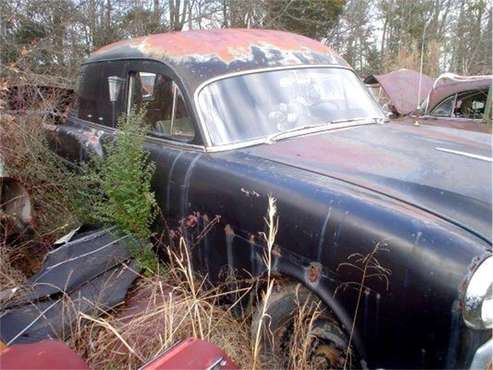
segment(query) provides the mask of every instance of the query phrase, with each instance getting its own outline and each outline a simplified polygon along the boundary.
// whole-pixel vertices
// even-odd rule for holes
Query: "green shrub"
[[[121,231],[129,233],[142,240],[149,238],[151,234],[150,228],[157,212],[157,206],[154,194],[151,190],[151,180],[155,167],[148,157],[148,153],[144,150],[143,146],[146,129],[143,124],[143,112],[132,111],[127,115],[122,115],[118,121],[118,130],[115,140],[104,145],[106,155],[102,158],[93,160],[86,175],[86,179],[92,192],[89,196],[89,202],[92,206],[91,215],[97,221],[106,224],[116,224]]]

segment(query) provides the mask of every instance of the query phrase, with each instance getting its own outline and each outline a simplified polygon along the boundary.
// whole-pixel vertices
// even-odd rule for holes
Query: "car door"
[[[155,163],[156,169],[153,179],[153,188],[162,215],[160,226],[166,224],[173,228],[189,215],[190,211],[188,196],[190,190],[191,174],[196,163],[204,154],[204,147],[195,121],[191,113],[190,104],[185,98],[183,85],[172,71],[162,63],[150,61],[128,61],[126,71],[126,104],[127,114],[131,109],[144,110],[144,122],[147,128],[147,134],[145,142],[145,148],[150,154],[151,160]]]

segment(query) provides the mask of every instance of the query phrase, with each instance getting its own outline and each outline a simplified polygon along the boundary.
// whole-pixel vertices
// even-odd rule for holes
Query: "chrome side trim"
[[[157,142],[155,143],[165,144],[170,147],[172,147],[176,149],[185,150],[185,149],[190,150],[205,152],[206,148],[205,147],[201,145],[193,144],[177,141],[169,140],[164,138],[160,138],[155,136],[150,135],[146,135],[146,140],[147,142],[152,141]]]
[[[471,158],[485,161],[489,162],[493,162],[493,158],[475,154],[466,152],[449,149],[446,148],[436,147],[436,150],[444,152],[463,156]]]
[[[146,141],[161,144],[165,144],[170,147],[177,149],[184,150],[192,150],[196,151],[205,152],[206,150],[205,146],[201,145],[193,144],[161,138],[151,135],[146,135]],[[88,121],[86,121],[76,117],[72,117],[71,119],[80,124],[90,127],[94,129],[105,131],[105,132],[114,134],[118,129],[116,128]]]
[[[226,362],[223,357],[219,357],[208,367],[204,370],[219,370],[223,368],[226,364]]]
[[[206,125],[205,125],[203,116],[198,103],[198,96],[202,89],[214,82],[233,77],[257,73],[282,70],[317,68],[333,68],[350,70],[354,73],[353,69],[349,67],[336,64],[314,64],[312,65],[292,65],[272,67],[261,68],[230,73],[214,77],[203,82],[195,89],[193,96],[193,104],[198,116],[198,123],[204,133],[206,151],[211,152],[224,151],[246,146],[259,144],[265,141],[265,139],[259,140],[251,140],[235,144],[230,144],[218,146],[214,146],[210,138],[210,134]]]
[[[438,116],[434,116],[430,114],[428,114],[421,116],[416,117],[418,118],[422,118],[439,120],[441,119],[453,121],[462,122],[468,122],[473,121],[473,123],[479,123],[483,122],[483,119],[456,117]]]
[[[482,369],[486,370],[488,365],[490,365],[493,360],[493,339],[490,338],[489,340],[476,350],[472,361],[468,369],[475,370]]]

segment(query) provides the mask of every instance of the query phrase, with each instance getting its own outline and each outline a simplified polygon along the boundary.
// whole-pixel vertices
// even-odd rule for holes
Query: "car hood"
[[[458,225],[491,243],[492,207],[491,137],[486,134],[469,135],[464,131],[431,129],[423,126],[417,127],[391,124],[375,125],[353,127],[287,139],[273,144],[268,144],[242,149],[248,154],[296,168],[339,179],[392,197],[433,213]]]

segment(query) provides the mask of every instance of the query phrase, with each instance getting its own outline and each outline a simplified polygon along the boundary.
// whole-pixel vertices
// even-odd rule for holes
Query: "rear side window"
[[[100,71],[101,71],[100,64],[89,64],[81,67],[80,79],[79,80],[78,103],[78,117],[81,119],[93,122],[97,122],[97,109],[98,87]]]
[[[185,106],[184,98],[177,84],[167,76],[159,74],[146,72],[131,72],[129,78],[128,107],[145,110],[145,114],[144,118],[150,134],[178,141],[189,142],[193,140],[195,136],[195,132],[191,118]]]
[[[84,120],[109,126],[115,126],[117,120],[119,115],[123,110],[124,104],[124,85],[125,81],[124,74],[124,65],[120,62],[105,62],[101,63],[88,64],[82,67],[79,85],[78,112],[78,117]]]

